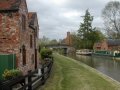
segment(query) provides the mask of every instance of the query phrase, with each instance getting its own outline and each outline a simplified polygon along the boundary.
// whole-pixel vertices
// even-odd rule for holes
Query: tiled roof
[[[120,47],[120,39],[108,39],[107,42],[109,46],[118,46],[119,45]]]
[[[15,10],[18,10],[19,8],[19,7],[21,0],[0,0],[0,11]]]

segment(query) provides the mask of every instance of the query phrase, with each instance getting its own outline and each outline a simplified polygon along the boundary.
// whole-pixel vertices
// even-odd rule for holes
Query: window
[[[22,15],[22,30],[26,30],[26,19],[25,15]]]
[[[26,50],[24,44],[22,47],[22,57],[23,65],[26,65]]]
[[[32,34],[31,36],[30,34],[30,48],[34,47],[33,46]]]
[[[32,64],[34,64],[34,54],[32,54],[31,59]]]

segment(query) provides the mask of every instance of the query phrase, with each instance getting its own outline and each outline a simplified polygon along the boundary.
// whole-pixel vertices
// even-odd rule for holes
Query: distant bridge
[[[47,45],[44,47],[55,49],[63,49],[64,50],[64,54],[70,53],[69,52],[72,48],[73,50],[73,47],[65,44],[50,44],[52,45]]]

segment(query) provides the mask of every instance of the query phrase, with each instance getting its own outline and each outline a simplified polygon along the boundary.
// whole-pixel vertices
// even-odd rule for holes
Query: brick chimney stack
[[[70,35],[70,32],[67,32],[67,37],[71,36]]]
[[[70,32],[67,32],[67,36],[65,42],[67,45],[71,45],[71,37]]]

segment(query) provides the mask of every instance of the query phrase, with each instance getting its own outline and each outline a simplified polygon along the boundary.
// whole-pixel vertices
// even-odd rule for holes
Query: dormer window
[[[26,30],[26,19],[25,15],[22,15],[22,30]]]

